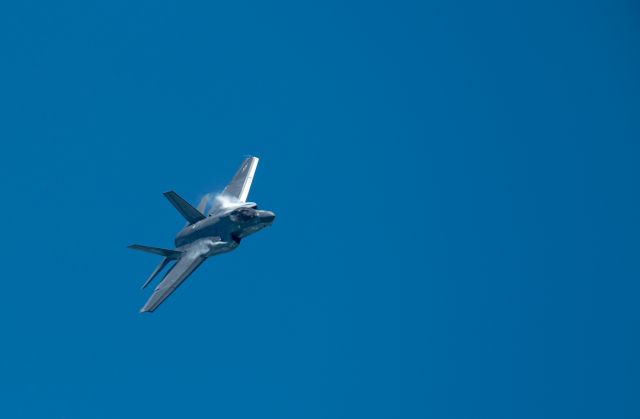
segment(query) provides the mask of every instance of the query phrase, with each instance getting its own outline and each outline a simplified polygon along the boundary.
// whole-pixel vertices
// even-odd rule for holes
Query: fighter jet
[[[256,203],[246,202],[259,159],[255,157],[246,157],[231,181],[219,195],[207,194],[195,209],[172,190],[163,194],[186,220],[187,224],[175,237],[175,249],[166,249],[133,244],[129,248],[159,255],[163,258],[141,288],[145,289],[168,264],[173,263],[140,312],[152,312],[188,278],[207,258],[234,250],[238,247],[242,239],[272,224],[276,216],[272,211],[259,210]]]

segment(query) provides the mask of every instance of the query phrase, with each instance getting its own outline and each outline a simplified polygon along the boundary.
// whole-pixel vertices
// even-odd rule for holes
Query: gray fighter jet
[[[175,238],[175,249],[166,249],[133,244],[129,248],[164,256],[161,261],[141,288],[145,288],[169,263],[173,263],[140,312],[152,312],[209,257],[234,250],[240,243],[243,238],[271,225],[275,218],[275,214],[269,211],[259,210],[256,203],[246,201],[259,159],[255,157],[248,157],[243,162],[231,181],[219,195],[209,194],[202,198],[196,209],[172,191],[163,194],[188,222]]]

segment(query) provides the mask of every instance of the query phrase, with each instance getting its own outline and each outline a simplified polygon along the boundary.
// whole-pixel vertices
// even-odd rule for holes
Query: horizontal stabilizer
[[[193,224],[205,218],[206,218],[202,213],[192,206],[186,201],[173,191],[169,191],[164,193],[164,195],[186,220],[189,224]]]
[[[128,248],[155,254],[166,257],[168,259],[177,259],[183,254],[179,251],[160,248],[134,244],[128,246]]]

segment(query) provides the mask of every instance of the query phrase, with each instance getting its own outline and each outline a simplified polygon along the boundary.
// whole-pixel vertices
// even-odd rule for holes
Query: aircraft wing
[[[246,157],[243,161],[230,182],[219,195],[217,200],[211,201],[214,197],[214,194],[209,194],[204,197],[197,208],[203,212],[209,200],[210,206],[208,214],[212,215],[216,213],[228,203],[245,203],[247,199],[259,160],[257,157]]]
[[[206,258],[201,256],[197,256],[186,254],[177,260],[177,261],[167,273],[164,278],[155,289],[151,296],[143,307],[139,312],[152,312],[172,293],[176,290],[181,283],[203,263]]]
[[[252,182],[254,174],[258,164],[259,159],[256,157],[246,157],[229,184],[225,188],[222,193],[222,194],[234,199],[236,199],[240,202],[246,202]]]

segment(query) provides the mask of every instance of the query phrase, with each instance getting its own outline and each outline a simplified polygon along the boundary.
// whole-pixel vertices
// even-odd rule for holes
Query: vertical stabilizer
[[[164,267],[169,263],[170,259],[166,257],[164,257],[154,270],[146,281],[141,288],[143,289],[146,288],[157,275],[160,271],[161,272]]]
[[[186,219],[189,224],[195,223],[205,218],[205,217],[202,213],[192,206],[177,194],[174,191],[164,192],[164,195],[179,212]]]

